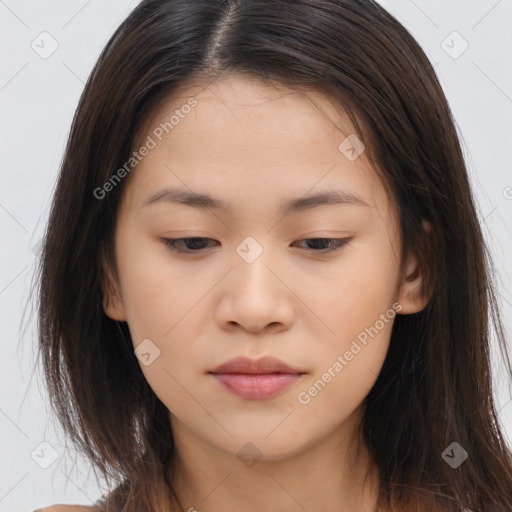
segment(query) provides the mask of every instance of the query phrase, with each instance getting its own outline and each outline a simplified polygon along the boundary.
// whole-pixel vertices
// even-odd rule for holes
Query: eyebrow
[[[358,206],[371,208],[371,206],[359,197],[347,191],[337,190],[329,190],[314,194],[292,199],[285,202],[280,208],[280,213],[286,215],[292,212],[298,212],[308,210],[315,207],[330,205],[338,205],[349,204]],[[174,203],[202,209],[211,209],[226,212],[231,212],[231,206],[220,199],[212,197],[206,194],[171,188],[166,188],[155,193],[150,196],[143,205],[144,207],[160,203]]]

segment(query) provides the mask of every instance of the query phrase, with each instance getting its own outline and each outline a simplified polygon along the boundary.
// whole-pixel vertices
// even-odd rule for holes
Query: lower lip
[[[270,398],[278,394],[293,384],[300,378],[299,374],[276,373],[278,374],[212,374],[227,390],[240,397],[247,399],[258,400]]]

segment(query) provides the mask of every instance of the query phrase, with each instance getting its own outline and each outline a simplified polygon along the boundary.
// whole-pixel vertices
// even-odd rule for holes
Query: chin
[[[259,430],[252,424],[252,428],[244,431],[232,432],[235,438],[227,440],[225,437],[220,444],[217,438],[217,446],[232,455],[237,457],[243,462],[244,458],[252,458],[269,462],[282,461],[293,458],[305,451],[315,444],[314,436],[308,437],[306,432],[301,432],[299,437],[294,433],[284,429],[279,433],[276,431],[270,433],[266,427]]]

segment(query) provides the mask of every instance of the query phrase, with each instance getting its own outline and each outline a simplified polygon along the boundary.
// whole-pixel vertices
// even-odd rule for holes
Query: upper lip
[[[229,373],[236,374],[267,374],[280,373],[299,374],[306,373],[289,366],[274,357],[267,356],[256,360],[245,357],[237,357],[226,362],[217,367],[208,373],[221,374],[225,374]]]

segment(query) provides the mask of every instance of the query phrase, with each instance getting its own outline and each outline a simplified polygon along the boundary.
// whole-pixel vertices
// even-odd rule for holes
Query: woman
[[[508,511],[512,509],[512,463],[497,420],[491,387],[489,348],[490,318],[510,370],[485,247],[460,146],[447,102],[428,59],[408,32],[378,4],[367,0],[149,0],[141,2],[114,34],[97,62],[78,105],[58,183],[42,257],[39,319],[41,352],[51,400],[67,433],[114,488],[93,509],[112,511],[322,510],[335,511]],[[75,510],[69,505],[44,510]]]

